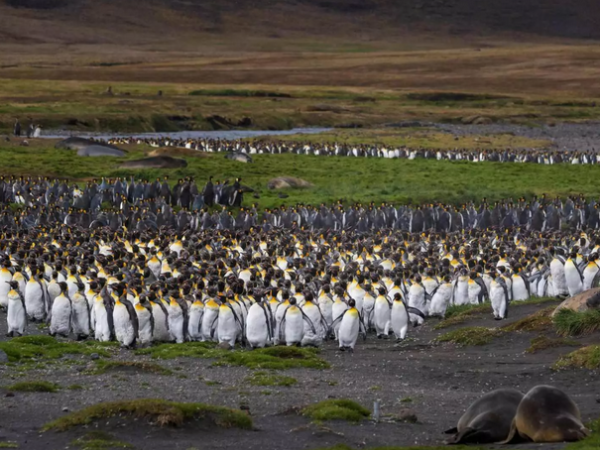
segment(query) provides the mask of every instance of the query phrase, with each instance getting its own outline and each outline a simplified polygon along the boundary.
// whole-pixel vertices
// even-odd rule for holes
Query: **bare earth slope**
[[[82,44],[168,44],[174,47],[187,45],[190,39],[199,46],[208,38],[236,42],[246,45],[249,38],[283,39],[311,39],[319,36],[356,42],[370,42],[418,36],[429,39],[445,37],[474,38],[485,36],[527,35],[548,38],[595,39],[600,38],[600,11],[593,0],[510,0],[487,2],[476,0],[279,0],[249,1],[217,0],[30,0],[0,0],[0,37],[5,42]]]

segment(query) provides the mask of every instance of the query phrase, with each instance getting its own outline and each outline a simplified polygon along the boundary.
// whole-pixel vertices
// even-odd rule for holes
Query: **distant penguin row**
[[[227,153],[231,155],[291,154],[320,156],[361,157],[414,160],[419,159],[478,162],[531,163],[548,165],[561,164],[600,164],[600,155],[595,150],[566,152],[553,149],[505,149],[485,148],[467,149],[463,148],[441,149],[394,147],[376,144],[360,144],[334,143],[326,144],[259,140],[253,141],[214,139],[143,138],[123,137],[116,137],[105,140],[98,140],[113,145],[145,145],[153,147],[176,147],[211,153]]]

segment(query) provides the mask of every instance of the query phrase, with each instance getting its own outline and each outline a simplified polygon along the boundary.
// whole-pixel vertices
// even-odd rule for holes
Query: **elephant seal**
[[[184,159],[175,158],[167,156],[155,156],[157,157],[152,157],[136,160],[127,161],[121,164],[120,168],[133,169],[156,168],[166,169],[175,168],[182,168],[187,167],[187,163]]]
[[[248,163],[252,163],[253,161],[250,155],[240,152],[228,152],[225,156],[226,159],[228,159],[239,162]]]
[[[103,156],[122,157],[127,154],[122,150],[114,148],[104,146],[104,145],[93,144],[85,147],[80,148],[77,152],[77,156],[85,156],[92,157]]]
[[[502,443],[506,444],[524,441],[532,441],[538,443],[549,443],[554,442],[577,441],[583,439],[591,433],[582,423],[579,409],[566,393],[552,386],[541,385],[533,388],[524,396],[519,405],[511,426],[510,432],[507,439]]]
[[[480,444],[498,442],[506,439],[510,431],[512,421],[524,395],[515,389],[499,389],[489,393],[472,403],[459,420],[457,427],[446,431],[445,434],[455,434],[446,442],[450,444],[476,443]]]

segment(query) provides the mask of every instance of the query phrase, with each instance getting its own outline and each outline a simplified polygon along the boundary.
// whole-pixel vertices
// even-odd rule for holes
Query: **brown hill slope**
[[[257,47],[263,51],[265,45],[276,47],[297,39],[313,41],[313,47],[302,47],[307,50],[318,50],[323,37],[344,42],[402,44],[405,39],[425,42],[429,40],[498,38],[503,39],[540,38],[565,39],[600,39],[600,11],[595,0],[504,0],[500,1],[466,0],[265,0],[261,1],[205,0],[0,0],[0,43],[59,44],[123,44],[138,45],[149,44],[163,48],[187,50],[191,47],[204,49],[241,48]]]

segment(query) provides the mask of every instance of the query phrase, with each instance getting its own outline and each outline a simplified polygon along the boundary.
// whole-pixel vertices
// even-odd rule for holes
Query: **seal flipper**
[[[500,445],[514,444],[526,441],[518,431],[517,429],[516,422],[516,418],[512,420],[511,427],[511,428],[507,438],[503,441],[499,442]]]
[[[457,426],[452,428],[445,431],[444,430],[444,434],[457,434],[458,432]]]
[[[446,441],[446,444],[450,445],[463,444],[483,444],[492,443],[494,440],[493,435],[489,431],[472,428],[468,427],[459,433],[455,434],[452,438]]]

